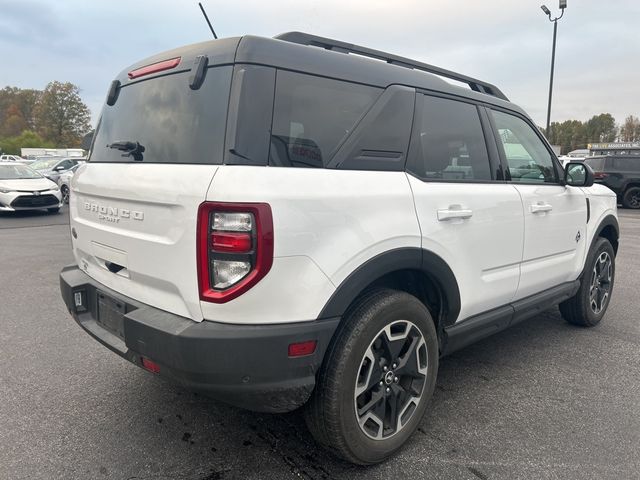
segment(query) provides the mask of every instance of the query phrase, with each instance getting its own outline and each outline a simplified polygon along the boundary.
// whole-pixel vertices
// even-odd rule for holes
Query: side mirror
[[[568,162],[565,167],[564,182],[566,185],[580,187],[589,187],[593,185],[595,179],[593,170],[587,164],[578,162]]]
[[[63,166],[58,166],[54,168],[54,171],[59,172],[65,169],[65,167]]]

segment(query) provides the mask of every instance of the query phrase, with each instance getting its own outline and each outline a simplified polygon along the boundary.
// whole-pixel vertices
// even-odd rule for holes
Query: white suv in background
[[[129,67],[111,83],[88,163],[71,179],[70,224],[75,264],[63,269],[60,279],[62,296],[78,324],[109,349],[148,371],[238,406],[259,411],[284,412],[303,406],[313,437],[346,460],[362,464],[377,463],[397,451],[419,425],[433,391],[440,357],[559,304],[564,319],[579,326],[593,326],[602,320],[612,295],[618,237],[615,194],[595,183],[587,165],[569,163],[565,171],[530,118],[493,85],[413,60],[295,31],[272,39],[248,36],[201,43],[166,52]],[[440,76],[468,84],[469,89],[451,85]]]

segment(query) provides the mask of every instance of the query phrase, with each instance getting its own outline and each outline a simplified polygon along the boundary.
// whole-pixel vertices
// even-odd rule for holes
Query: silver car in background
[[[63,203],[69,203],[70,187],[70,182],[75,173],[82,164],[83,163],[79,163],[67,171],[60,174],[57,182],[62,196]]]
[[[17,162],[0,162],[0,212],[6,211],[10,212],[22,210],[32,210],[45,209],[52,213],[57,213],[62,205],[62,196],[57,185],[30,167]]]
[[[86,161],[85,157],[68,157],[66,158],[54,157],[36,161],[29,166],[56,183],[60,175],[75,166]]]

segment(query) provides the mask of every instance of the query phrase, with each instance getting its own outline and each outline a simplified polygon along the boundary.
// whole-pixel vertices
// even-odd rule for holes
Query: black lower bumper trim
[[[145,357],[160,365],[160,375],[193,390],[203,392],[215,398],[249,410],[268,412],[284,412],[296,409],[307,401],[315,385],[315,376],[334,332],[339,322],[339,318],[272,325],[235,325],[209,321],[197,322],[142,304],[115,292],[96,282],[74,265],[63,268],[60,277],[61,294],[70,312],[79,325],[97,340],[119,355],[141,367],[141,357]],[[98,294],[106,295],[123,305],[122,325],[120,329],[110,329],[98,320]],[[317,339],[317,347],[312,355],[294,358],[288,357],[288,344]],[[84,300],[83,311],[77,313],[74,301],[74,293],[82,295]]]

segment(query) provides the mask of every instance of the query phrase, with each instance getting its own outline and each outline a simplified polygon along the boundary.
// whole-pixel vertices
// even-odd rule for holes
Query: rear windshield
[[[602,171],[604,167],[604,158],[586,158],[585,163],[589,165],[594,171]]]
[[[189,88],[189,72],[178,73],[149,79],[122,87],[114,106],[105,105],[97,130],[89,162],[132,162],[136,160],[149,163],[221,164],[232,70],[231,66],[209,68],[203,84],[197,91]],[[131,151],[136,142],[143,146],[133,155]]]

